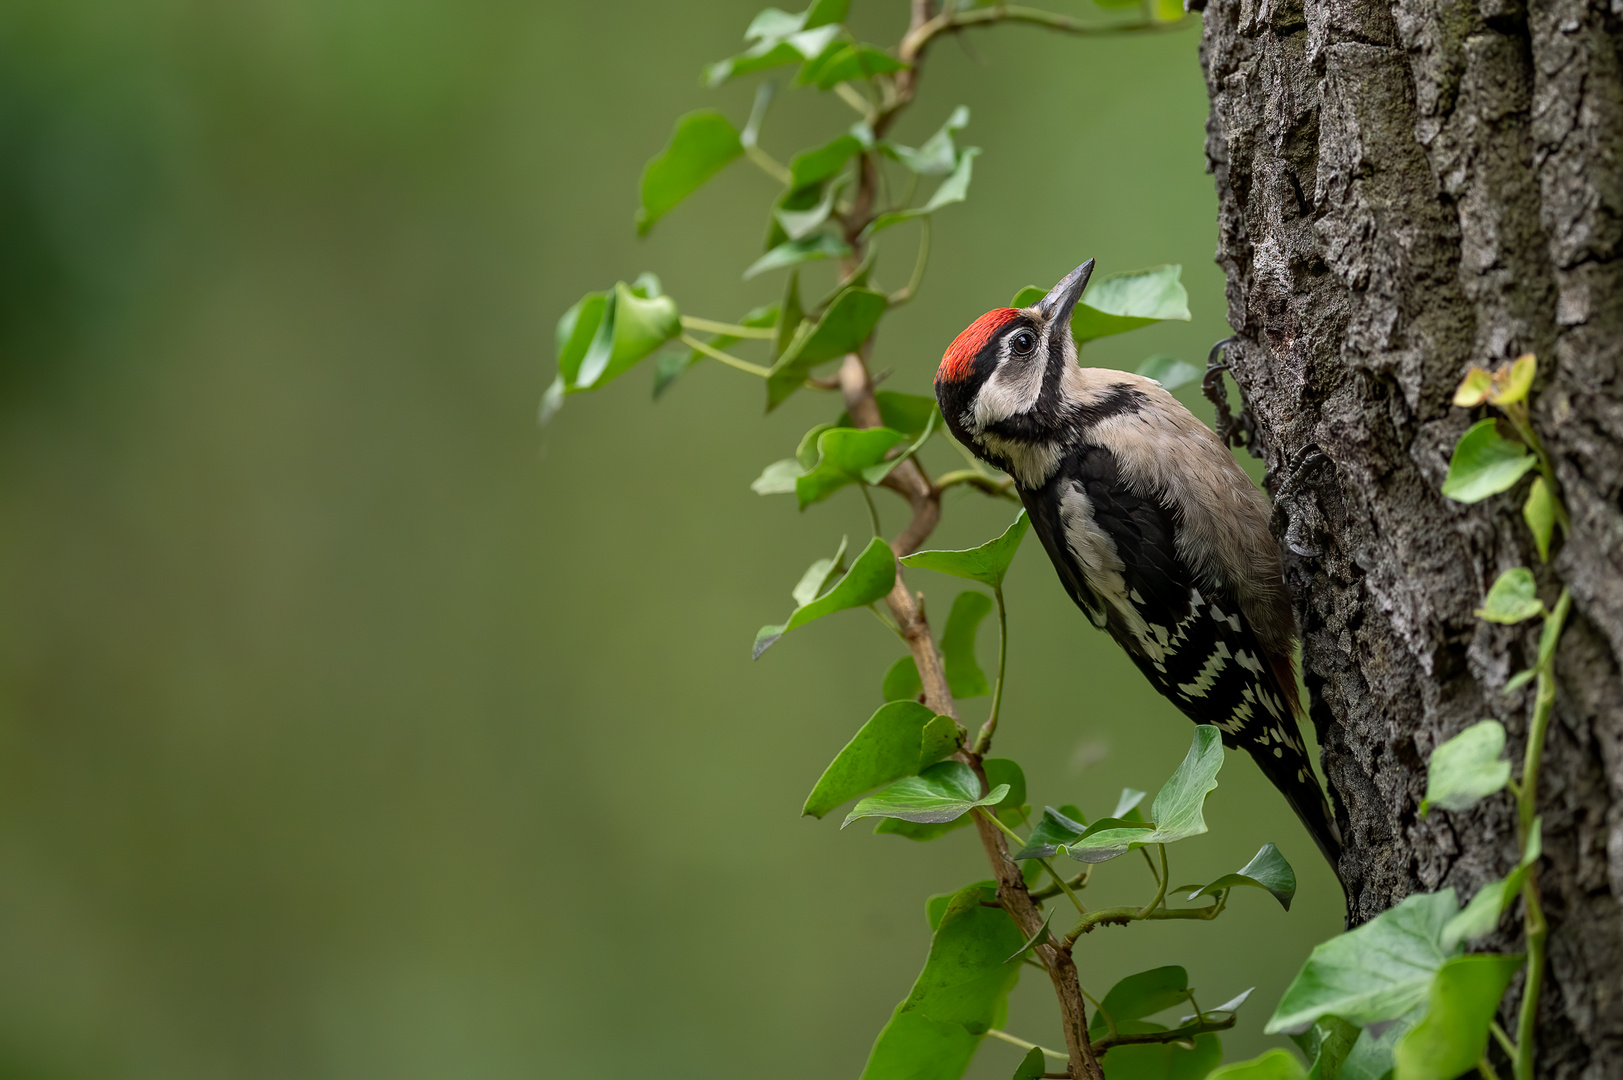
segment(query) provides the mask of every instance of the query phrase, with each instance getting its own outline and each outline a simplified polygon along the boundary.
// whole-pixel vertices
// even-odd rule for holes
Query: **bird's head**
[[[946,423],[958,439],[986,456],[999,457],[995,448],[1006,443],[1045,443],[1067,419],[1062,381],[1067,370],[1076,367],[1076,348],[1070,330],[1072,314],[1095,264],[1091,258],[1063,278],[1038,303],[1022,309],[1002,308],[987,312],[965,329],[946,350],[935,379],[936,394]]]

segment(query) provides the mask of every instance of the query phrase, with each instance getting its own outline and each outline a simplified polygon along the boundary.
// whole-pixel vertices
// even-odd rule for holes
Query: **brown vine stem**
[[[1026,8],[1005,6],[936,14],[932,0],[912,0],[910,26],[896,53],[909,66],[890,78],[875,79],[879,100],[870,106],[870,127],[879,138],[913,99],[924,54],[932,40],[949,30],[1021,21],[1077,34],[1113,34],[1173,28],[1184,23],[1140,23],[1111,27],[1089,26],[1057,14]],[[1086,1008],[1077,969],[1069,950],[1050,942],[1033,950],[1050,976],[1059,1004],[1068,1053],[1068,1076],[1073,1080],[1104,1080],[1097,1052],[1088,1035]],[[898,564],[896,582],[885,602],[913,657],[920,676],[925,704],[938,714],[959,717],[919,595],[909,590],[902,567]],[[1027,938],[1034,937],[1044,924],[1041,912],[1025,884],[1020,866],[1012,859],[1003,833],[988,818],[975,815],[975,827],[998,884],[997,900]],[[898,557],[914,552],[924,543],[940,520],[942,488],[928,477],[915,460],[908,459],[891,472],[883,484],[908,501],[911,521],[891,543]],[[861,154],[850,204],[839,216],[851,251],[843,266],[844,277],[851,278],[871,253],[863,234],[876,215],[881,169],[873,151]],[[865,348],[843,359],[837,379],[853,424],[864,428],[882,425]],[[955,758],[969,765],[979,778],[982,792],[990,790],[981,761],[990,744],[990,732],[971,749],[960,750]],[[989,488],[967,477],[953,476],[954,482]],[[915,268],[914,281],[922,274],[922,266]]]

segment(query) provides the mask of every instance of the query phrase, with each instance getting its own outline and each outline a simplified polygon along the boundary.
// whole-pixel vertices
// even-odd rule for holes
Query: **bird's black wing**
[[[1074,449],[1043,490],[1022,494],[1036,530],[1067,591],[1096,625],[1108,630],[1156,688],[1194,722],[1218,726],[1227,745],[1248,751],[1292,804],[1322,846],[1338,843],[1335,827],[1313,773],[1294,717],[1295,686],[1282,687],[1230,588],[1200,577],[1176,554],[1177,516],[1155,493],[1136,492],[1123,480],[1114,456],[1103,447],[1085,446]]]

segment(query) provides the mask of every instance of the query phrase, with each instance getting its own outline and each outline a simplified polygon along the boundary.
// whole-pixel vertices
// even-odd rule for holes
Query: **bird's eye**
[[[1015,356],[1030,356],[1036,346],[1036,337],[1029,329],[1022,329],[1011,336],[1009,340],[1011,349]]]

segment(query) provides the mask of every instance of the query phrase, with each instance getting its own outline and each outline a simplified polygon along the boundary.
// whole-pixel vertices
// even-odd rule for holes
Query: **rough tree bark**
[[[1533,691],[1502,695],[1503,683],[1533,657],[1531,632],[1479,622],[1471,613],[1500,570],[1534,565],[1548,603],[1566,583],[1576,603],[1558,658],[1560,688],[1541,787],[1551,968],[1540,1015],[1540,1076],[1623,1076],[1623,510],[1623,389],[1617,368],[1623,340],[1623,0],[1468,0],[1212,0],[1204,12],[1202,58],[1212,105],[1206,148],[1221,200],[1218,261],[1228,275],[1228,318],[1238,337],[1227,354],[1256,426],[1255,444],[1276,476],[1300,447],[1316,442],[1330,462],[1302,476],[1291,508],[1318,557],[1291,557],[1288,572],[1304,637],[1304,664],[1327,775],[1341,808],[1354,921],[1362,921],[1414,891],[1456,886],[1463,898],[1511,868],[1515,814],[1507,796],[1471,814],[1417,815],[1426,758],[1435,744],[1488,715],[1506,723],[1518,761]],[[1511,495],[1464,508],[1438,494],[1452,445],[1472,418],[1449,399],[1469,363],[1493,364],[1527,350],[1541,359],[1534,417],[1554,456],[1575,529],[1543,568]]]

